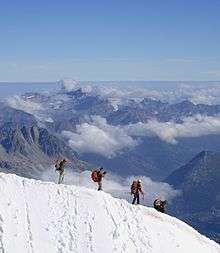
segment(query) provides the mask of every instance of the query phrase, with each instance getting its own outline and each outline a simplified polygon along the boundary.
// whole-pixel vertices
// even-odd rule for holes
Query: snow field
[[[0,253],[68,253],[72,252],[77,253],[118,253],[220,253],[220,246],[214,242],[203,236],[189,226],[175,218],[159,213],[153,209],[141,206],[133,206],[124,200],[116,199],[112,197],[108,194],[81,187],[75,186],[61,185],[22,178],[15,175],[7,174],[0,174]]]

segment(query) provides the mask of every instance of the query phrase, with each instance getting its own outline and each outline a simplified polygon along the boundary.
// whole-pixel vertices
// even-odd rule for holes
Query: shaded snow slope
[[[167,215],[161,214],[152,209],[141,206],[133,206],[123,200],[115,199],[108,194],[76,186],[58,185],[22,178],[15,175],[0,174],[0,253],[66,253],[70,252],[81,253],[163,253],[220,253],[220,247],[214,242],[201,235],[189,226],[178,220]]]

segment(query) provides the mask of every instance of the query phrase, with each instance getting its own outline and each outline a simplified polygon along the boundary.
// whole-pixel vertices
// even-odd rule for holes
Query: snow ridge
[[[116,199],[103,192],[98,192],[86,188],[75,186],[61,185],[22,178],[15,175],[7,174],[1,174],[0,179],[0,253],[70,253],[68,252],[80,253],[184,253],[188,252],[193,253],[220,253],[220,248],[218,244],[201,235],[191,227],[173,217],[159,213],[153,209],[141,206],[132,206],[124,200]]]

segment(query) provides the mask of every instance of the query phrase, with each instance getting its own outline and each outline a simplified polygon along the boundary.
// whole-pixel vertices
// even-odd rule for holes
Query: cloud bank
[[[72,148],[80,153],[95,153],[109,158],[119,154],[129,148],[130,149],[138,145],[141,137],[150,137],[155,136],[170,144],[177,144],[179,138],[197,137],[212,134],[220,134],[220,117],[212,117],[197,115],[196,116],[184,118],[182,123],[168,122],[160,122],[156,120],[150,120],[146,123],[141,122],[124,126],[113,126],[108,124],[104,118],[97,116],[92,117],[92,122],[79,125],[77,125],[75,133],[67,131],[63,131],[63,136],[69,140],[69,144]]]
[[[61,79],[63,80],[59,80],[58,83],[61,87],[62,90],[66,92],[76,91],[78,89],[82,89],[83,92],[88,93],[92,93],[90,92],[94,91],[94,87],[91,85],[82,85],[79,81],[72,79]]]
[[[63,89],[63,90],[68,92],[76,90],[80,88],[80,83],[78,81],[71,79],[61,79],[63,80],[59,80],[58,83],[60,86],[61,84],[61,89]]]
[[[69,139],[69,144],[72,148],[80,153],[96,153],[107,157],[111,157],[117,155],[115,154],[125,149],[132,148],[138,144],[137,141],[127,134],[124,129],[119,126],[112,126],[106,123],[106,119],[99,116],[93,116],[92,119],[93,119],[91,123],[85,123],[76,126],[76,131],[75,133],[67,131],[63,131],[63,136]]]
[[[128,83],[123,85],[118,82],[118,83],[106,86],[102,85],[99,86],[93,91],[102,96],[111,100],[118,101],[118,104],[126,103],[130,99],[137,101],[143,100],[145,98],[149,98],[165,102],[174,103],[178,103],[184,100],[188,100],[195,104],[207,104],[209,105],[220,104],[220,82],[212,83],[207,82],[202,83],[198,83],[180,82],[176,84],[174,88],[166,88],[169,83],[165,83],[161,82],[157,89],[153,86],[154,83],[151,84],[151,88],[148,87],[149,81],[146,85],[139,86],[134,82],[132,85]]]
[[[167,122],[159,122],[156,120],[151,120],[147,123],[139,123],[125,126],[125,130],[128,135],[133,136],[156,136],[170,144],[178,144],[178,138],[196,137],[203,136],[211,134],[220,134],[220,117],[212,117],[197,115],[193,117],[188,117],[183,119],[183,123]]]
[[[18,95],[11,97],[6,100],[6,104],[11,107],[15,109],[21,110],[27,113],[34,115],[37,120],[41,122],[53,122],[53,119],[50,117],[48,117],[46,112],[45,109],[42,104],[35,102],[29,99],[24,99],[20,96],[16,96]]]
[[[22,97],[16,95],[16,96],[11,97],[8,99],[7,100],[7,104],[11,107],[20,110],[22,110],[30,114],[33,114],[38,111],[42,109],[42,108],[41,104],[34,102],[30,100],[25,100],[21,98]]]

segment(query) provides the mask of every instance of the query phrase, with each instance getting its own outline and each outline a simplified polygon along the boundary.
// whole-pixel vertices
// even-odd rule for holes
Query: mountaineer
[[[164,213],[165,213],[165,206],[167,203],[167,201],[166,200],[162,201],[160,198],[156,198],[158,199],[155,199],[153,205],[154,203],[154,208],[158,211]]]
[[[102,167],[101,168],[92,170],[91,177],[93,181],[98,183],[98,191],[102,190],[102,180],[106,173],[106,171],[104,171]]]
[[[60,172],[59,173],[59,175],[58,184],[59,184],[63,183],[64,179],[64,167],[67,161],[66,159],[62,159],[64,160],[59,161],[61,160],[56,160],[55,165],[56,171]]]
[[[140,194],[141,192],[142,196],[144,196],[144,192],[142,190],[141,184],[141,180],[134,180],[131,186],[131,195],[134,195],[133,199],[132,204],[135,204],[136,200],[138,205],[139,203],[140,205]]]

